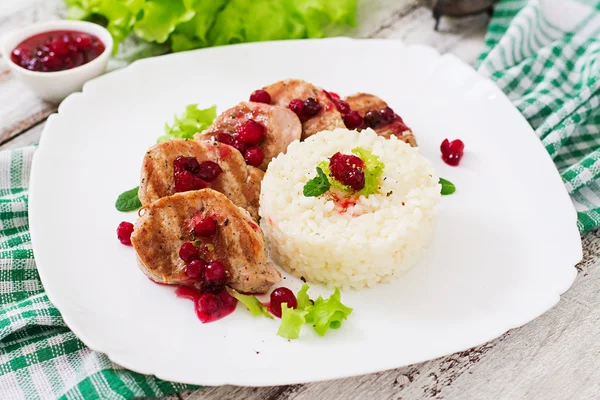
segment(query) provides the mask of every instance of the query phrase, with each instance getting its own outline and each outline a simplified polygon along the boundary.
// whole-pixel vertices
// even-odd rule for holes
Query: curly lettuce
[[[216,105],[205,109],[198,109],[196,104],[191,104],[186,107],[186,111],[179,116],[175,115],[173,125],[165,124],[165,135],[158,138],[158,142],[160,142],[177,138],[188,139],[193,139],[194,135],[199,132],[208,128],[212,123],[216,117]]]
[[[355,26],[356,20],[357,0],[283,0],[279,1],[265,0],[64,0],[69,8],[68,17],[74,19],[81,19],[102,22],[113,36],[116,46],[132,33],[146,41],[154,43],[170,43],[173,52],[199,48],[236,43],[288,39],[315,38],[324,36],[335,29],[344,26]]]
[[[307,292],[310,287],[305,283],[297,295],[297,309],[287,308],[287,303],[282,304],[282,320],[277,334],[287,339],[294,339],[298,338],[303,324],[311,324],[313,328],[320,336],[324,336],[329,329],[338,329],[342,326],[342,322],[352,313],[353,309],[348,307],[341,303],[341,294],[338,288],[334,288],[334,292],[329,298],[324,299],[320,296],[312,303]]]
[[[365,149],[357,146],[356,148],[352,149],[352,153],[360,158],[364,162],[365,166],[364,174],[365,176],[365,185],[358,193],[366,197],[374,193],[378,190],[381,176],[385,167],[384,163],[380,161],[380,157]],[[331,173],[329,168],[330,162],[329,160],[324,160],[319,163],[317,167],[321,169],[322,171],[328,178],[330,185],[342,191],[349,193],[353,191],[353,189],[346,185],[331,177]]]

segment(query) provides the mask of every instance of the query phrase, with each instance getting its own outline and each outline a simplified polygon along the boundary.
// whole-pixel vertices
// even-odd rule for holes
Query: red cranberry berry
[[[240,153],[244,154],[246,147],[238,138],[232,135],[223,133],[219,133],[215,136],[215,140],[222,143],[229,145],[237,149]]]
[[[304,115],[304,102],[300,99],[295,99],[291,100],[288,107],[291,110],[301,119]]]
[[[92,38],[88,35],[83,33],[76,36],[75,41],[76,44],[79,49],[84,50],[88,48],[92,45]]]
[[[195,157],[189,157],[177,156],[173,163],[175,172],[187,171],[193,174],[197,174],[200,169],[200,164]]]
[[[383,124],[384,123],[388,123],[396,119],[396,115],[393,109],[389,107],[385,107],[379,112],[381,116]]]
[[[370,110],[365,113],[364,120],[367,126],[371,128],[375,128],[379,126],[383,119],[380,113],[374,110]]]
[[[225,309],[233,307],[237,304],[237,299],[230,295],[228,291],[224,289],[216,293],[221,301]]]
[[[248,145],[257,145],[263,138],[265,133],[265,129],[263,125],[259,123],[252,119],[250,119],[244,123],[237,128],[238,137],[241,142]]]
[[[191,278],[196,278],[201,277],[207,264],[206,260],[200,259],[193,259],[188,265],[187,263],[186,269],[185,271],[187,276]]]
[[[28,58],[31,56],[29,50],[25,48],[20,47],[16,47],[11,54],[13,59],[15,59],[20,62],[23,58]]]
[[[452,166],[457,166],[460,162],[464,153],[464,143],[459,139],[450,142],[446,138],[441,144],[440,149],[442,156],[443,161]]]
[[[315,116],[321,112],[322,108],[321,104],[319,104],[317,100],[311,97],[310,97],[304,101],[303,106],[303,112],[305,116],[310,117],[311,117]]]
[[[365,184],[365,176],[363,171],[359,169],[352,169],[345,174],[343,183],[348,186],[357,191],[361,190]]]
[[[216,233],[217,229],[217,222],[214,218],[210,217],[205,217],[198,222],[193,228],[193,233],[198,237],[208,237]]]
[[[117,232],[117,237],[120,242],[125,245],[131,245],[131,236],[133,232],[134,228],[134,226],[132,223],[123,221],[118,225]]]
[[[222,304],[220,300],[215,294],[211,293],[204,293],[199,297],[198,303],[199,309],[203,312],[207,314],[211,314],[216,312],[220,310],[222,306]]]
[[[264,155],[262,151],[259,147],[251,147],[246,150],[244,154],[244,157],[247,163],[248,164],[255,167],[259,167],[262,163],[264,159]]]
[[[440,149],[441,153],[445,153],[449,149],[449,145],[450,143],[448,139],[447,138],[443,140],[440,146]]]
[[[330,167],[331,175],[337,180],[343,184],[348,186],[357,191],[362,189],[365,183],[364,170],[365,166],[363,161],[359,157],[352,155],[345,155],[338,152],[331,157],[330,162]]]
[[[335,99],[340,99],[340,97],[337,93],[333,92],[328,92],[331,97]]]
[[[50,70],[54,70],[59,68],[62,64],[60,58],[53,52],[49,52],[48,54],[41,59],[43,66]]]
[[[362,125],[363,121],[363,119],[358,111],[354,110],[342,116],[345,125],[348,129],[352,130],[356,129]]]
[[[207,285],[212,286],[220,286],[224,284],[226,280],[226,273],[225,268],[221,262],[217,261],[212,261],[205,267],[204,272],[204,280]]]
[[[174,173],[174,186],[175,192],[184,192],[194,190],[199,190],[207,187],[208,185],[205,181],[188,171],[179,171]]]
[[[49,49],[57,55],[60,56],[65,56],[70,53],[66,43],[61,39],[63,38],[56,38],[48,45]]]
[[[232,135],[220,132],[214,136],[214,139],[218,142],[226,144],[231,146],[233,142],[235,139]]]
[[[455,139],[454,141],[450,142],[449,146],[449,150],[454,152],[461,153],[461,155],[464,151],[464,143],[459,139]]]
[[[350,112],[352,110],[351,109],[349,105],[346,101],[340,100],[335,100],[335,104],[338,111],[342,114],[346,114]]]
[[[197,174],[200,178],[206,181],[210,182],[214,180],[223,172],[220,166],[216,162],[210,161],[204,161],[200,163],[199,170]]]
[[[251,95],[249,100],[252,102],[257,102],[261,103],[270,104],[271,102],[271,97],[269,93],[267,91],[259,89],[260,90],[255,90]]]
[[[297,308],[297,300],[294,294],[290,289],[283,287],[279,287],[272,292],[270,296],[270,304],[271,312],[277,317],[281,318],[282,314],[282,303],[286,303],[288,308]]]
[[[195,246],[194,245],[194,244],[190,242],[186,242],[181,245],[179,252],[179,255],[182,260],[187,263],[191,263],[194,259],[195,260],[199,259],[199,248]]]

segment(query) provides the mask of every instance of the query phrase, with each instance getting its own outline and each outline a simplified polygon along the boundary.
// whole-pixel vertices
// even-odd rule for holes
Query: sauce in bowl
[[[19,43],[11,53],[11,60],[17,65],[30,71],[45,72],[53,72],[66,70],[81,66],[95,59],[105,51],[105,45],[99,38],[94,35],[83,32],[71,30],[56,30],[38,34],[30,37]]]

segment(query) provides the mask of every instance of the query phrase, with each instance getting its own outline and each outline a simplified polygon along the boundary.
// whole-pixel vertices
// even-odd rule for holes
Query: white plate
[[[389,369],[438,357],[484,343],[539,316],[558,302],[559,296],[572,284],[582,252],[574,210],[557,171],[532,129],[497,87],[455,57],[421,46],[405,46],[399,41],[338,39],[277,42],[213,48],[144,60],[88,83],[82,92],[68,97],[47,123],[34,162],[31,183],[30,216],[34,252],[45,289],[71,329],[88,347],[107,354],[113,361],[132,370],[175,381],[198,384],[277,385],[338,378]],[[143,155],[162,133],[164,123],[191,102],[206,107],[216,103],[221,111],[247,98],[254,89],[287,77],[301,78],[343,95],[361,91],[376,93],[388,102],[412,126],[423,154],[433,160],[439,175],[456,183],[457,193],[442,199],[441,215],[434,243],[421,263],[397,281],[368,290],[342,292],[343,302],[355,309],[342,328],[321,338],[306,326],[300,339],[291,342],[276,336],[278,321],[255,318],[240,307],[230,318],[204,325],[194,316],[192,302],[175,297],[173,288],[154,284],[137,268],[134,250],[117,242],[115,228],[121,220],[135,221],[136,215],[116,212],[113,204],[118,193],[137,185]],[[448,167],[439,158],[439,144],[445,138],[461,138],[466,144],[466,154],[459,168]],[[288,277],[283,284],[297,291],[302,282]],[[313,284],[311,294],[329,293],[326,289]]]

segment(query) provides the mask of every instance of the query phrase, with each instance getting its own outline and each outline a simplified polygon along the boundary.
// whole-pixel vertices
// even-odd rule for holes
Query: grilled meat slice
[[[131,239],[133,247],[137,253],[142,271],[152,280],[159,283],[188,286],[203,288],[201,278],[190,279],[186,274],[186,265],[179,255],[179,251],[183,243],[197,241],[191,230],[199,220],[206,217],[215,218],[218,226],[215,234],[208,238],[201,238],[199,245],[200,256],[209,262],[218,260],[225,266],[227,278],[226,285],[238,291],[246,293],[265,293],[274,284],[281,280],[281,276],[268,259],[263,233],[247,212],[233,203],[223,194],[209,188],[200,190],[185,192],[162,198],[146,206],[136,224]]]
[[[401,117],[394,113],[393,116],[389,121],[383,121],[379,124],[375,126],[370,127],[381,136],[388,138],[392,135],[416,148],[416,140],[410,128],[405,125]],[[351,109],[359,112],[364,119],[366,113],[370,111],[379,112],[389,106],[388,104],[380,98],[372,94],[360,93],[344,98],[349,105]]]
[[[258,219],[260,186],[264,173],[257,168],[247,165],[242,155],[234,148],[225,144],[208,141],[202,141],[178,139],[168,141],[156,144],[148,150],[143,161],[140,189],[138,195],[143,206],[147,205],[160,198],[174,194],[174,161],[178,156],[189,157],[194,157],[200,162],[209,160],[218,163],[223,172],[216,179],[208,183],[209,187],[224,194],[235,204],[247,210],[253,218]]]
[[[265,127],[265,137],[259,145],[264,155],[264,159],[259,168],[264,171],[267,167],[272,158],[276,157],[279,153],[285,153],[289,144],[301,137],[302,128],[298,117],[289,109],[282,107],[274,106],[262,103],[248,102],[243,102],[229,109],[224,112],[216,118],[211,127],[204,131],[196,135],[196,139],[209,139],[215,137],[218,133],[234,134],[237,132],[237,128],[251,118]]]
[[[335,106],[331,99],[323,89],[318,88],[311,84],[302,80],[294,79],[286,79],[263,88],[271,97],[271,103],[284,107],[288,107],[291,100],[296,99],[306,100],[311,97],[318,101],[323,109],[314,117],[303,119],[302,124],[302,140],[303,140],[321,131],[345,127],[342,116]]]

